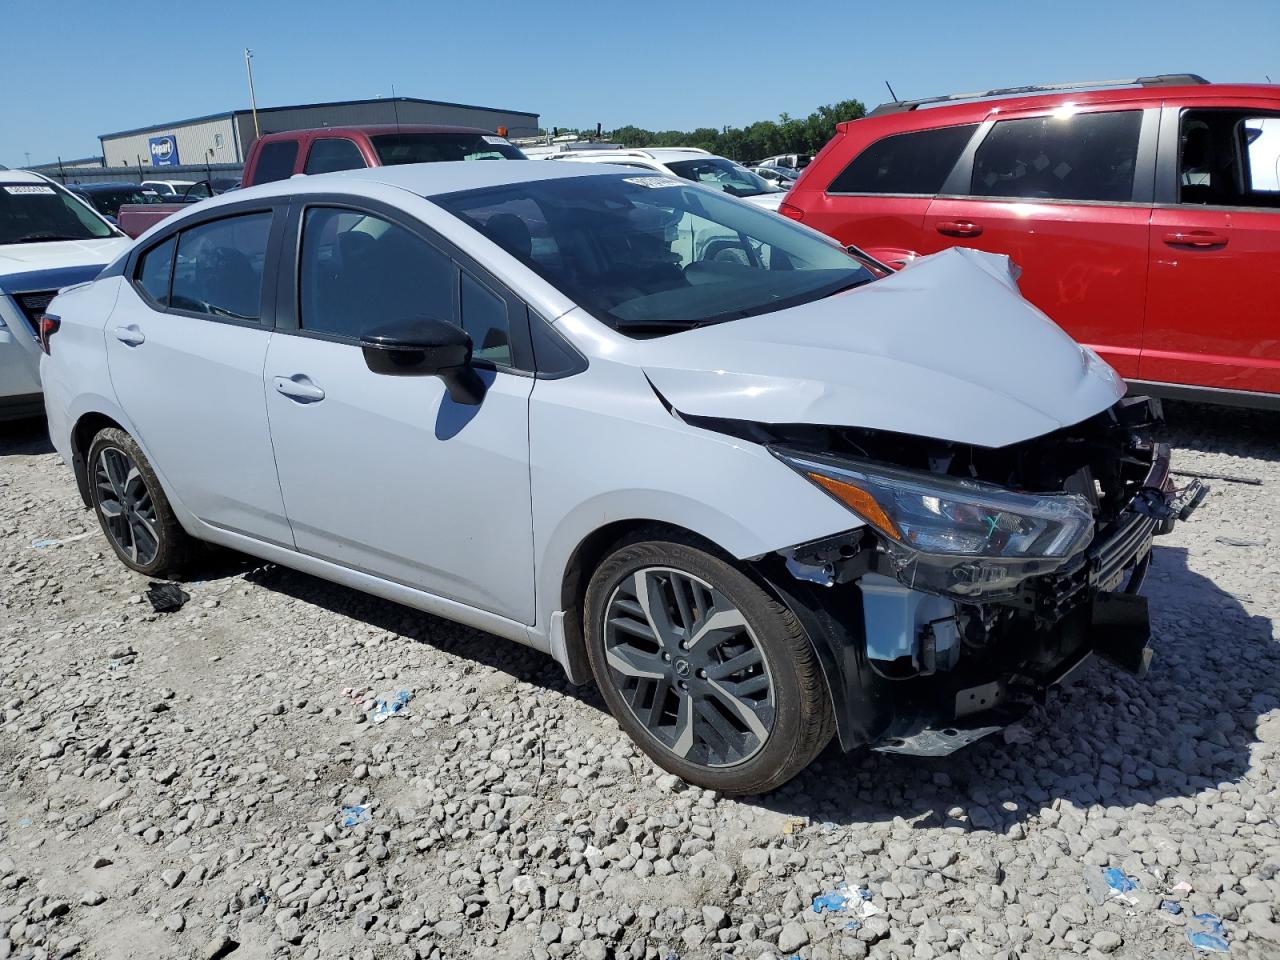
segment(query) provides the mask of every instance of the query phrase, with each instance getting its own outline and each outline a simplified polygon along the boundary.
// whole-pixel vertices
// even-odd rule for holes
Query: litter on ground
[[[1182,906],[1175,901],[1165,899],[1160,902],[1160,909],[1172,915],[1180,915],[1183,911]]]
[[[376,698],[376,705],[371,718],[374,724],[380,724],[403,711],[410,699],[410,693],[406,690],[401,690],[393,695],[387,693]]]
[[[149,584],[146,596],[156,613],[166,613],[179,611],[190,600],[190,596],[176,584],[154,581]]]
[[[367,822],[372,818],[367,807],[363,805],[350,805],[342,807],[340,821],[342,826],[350,828]]]
[[[1191,946],[1198,952],[1226,953],[1229,949],[1226,932],[1220,916],[1209,913],[1194,914],[1186,929],[1186,937]]]
[[[36,549],[44,549],[64,544],[82,540],[92,535],[92,532],[84,532],[79,534],[62,538],[38,538],[32,541],[31,546]]]

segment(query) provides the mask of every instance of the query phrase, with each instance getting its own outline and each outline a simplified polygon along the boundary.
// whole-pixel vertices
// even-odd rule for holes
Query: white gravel
[[[809,771],[773,795],[738,802],[686,787],[655,768],[620,733],[593,691],[570,688],[550,659],[500,640],[285,570],[227,557],[210,565],[181,612],[156,616],[141,597],[147,585],[113,558],[37,425],[0,426],[0,958],[349,957],[819,958],[836,957],[932,958],[1191,957],[1185,925],[1193,912],[1221,916],[1234,959],[1280,957],[1280,497],[1280,416],[1170,404],[1178,466],[1262,478],[1262,487],[1219,482],[1194,521],[1160,541],[1150,584],[1157,660],[1144,682],[1097,664],[1014,733],[934,762],[829,749]],[[1138,883],[1128,898],[1093,899],[1085,878],[1116,866]],[[400,714],[373,724],[374,696],[411,692]],[[812,901],[844,882],[848,903],[817,914]]]

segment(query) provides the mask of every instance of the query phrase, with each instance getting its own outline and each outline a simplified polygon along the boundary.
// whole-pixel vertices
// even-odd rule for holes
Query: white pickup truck
[[[58,290],[93,278],[132,242],[78,197],[41,174],[0,168],[0,420],[39,415],[42,409],[39,369],[39,319]]]

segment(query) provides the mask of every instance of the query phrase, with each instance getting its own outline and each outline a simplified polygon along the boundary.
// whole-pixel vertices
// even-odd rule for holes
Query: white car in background
[[[178,180],[144,180],[141,185],[152,189],[163,196],[183,196],[189,188],[194,185],[194,181]]]
[[[80,198],[48,178],[32,172],[0,169],[0,420],[39,414],[41,408],[39,320],[58,289],[93,279],[104,266],[129,246],[130,241]]]
[[[698,148],[646,148],[564,154],[556,158],[559,162],[602,163],[649,170],[712,187],[776,213],[786,193],[734,161],[717,156]]]
[[[595,680],[618,723],[658,764],[697,785],[731,793],[765,792],[797,774],[837,734],[843,747],[943,755],[998,729],[1096,651],[1141,674],[1149,658],[1147,601],[1139,594],[1154,536],[1196,506],[1172,496],[1168,448],[1149,439],[1159,411],[1019,295],[1006,257],[953,248],[890,274],[798,223],[664,173],[595,164],[449,162],[355,170],[279,181],[205,201],[162,222],[93,281],[58,296],[42,363],[51,436],[121,562],[148,577],[180,570],[198,540],[220,544],[510,638],[551,654],[578,684]],[[670,231],[685,218],[703,219],[728,239],[701,250]]]

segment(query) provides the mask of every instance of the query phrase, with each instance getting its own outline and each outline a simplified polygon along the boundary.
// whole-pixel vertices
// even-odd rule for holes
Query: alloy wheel
[[[160,550],[160,535],[155,505],[137,466],[125,452],[115,447],[104,447],[99,453],[94,476],[98,507],[109,535],[120,551],[138,565],[145,567],[154,561]]]
[[[743,614],[719,591],[698,577],[669,568],[645,567],[623,580],[615,589],[606,608],[604,650],[610,677],[635,718],[668,750],[688,762],[714,767],[732,766],[750,759],[762,748],[774,725],[775,711],[773,684],[765,656]]]

